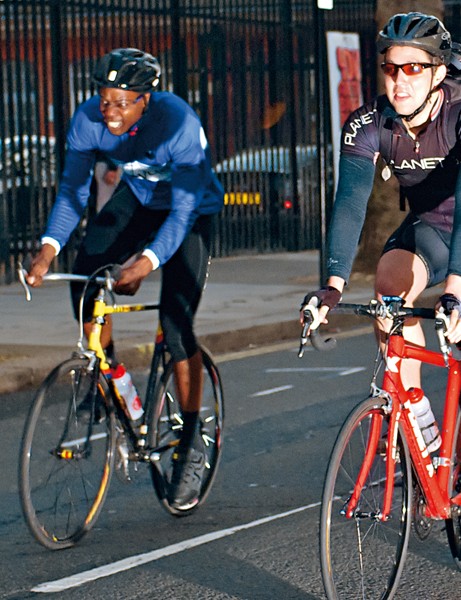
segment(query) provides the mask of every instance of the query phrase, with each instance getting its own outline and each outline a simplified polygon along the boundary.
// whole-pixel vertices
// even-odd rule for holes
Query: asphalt
[[[284,341],[293,341],[293,347],[297,348],[300,330],[298,310],[304,295],[319,286],[319,255],[317,251],[259,254],[213,259],[208,280],[196,318],[196,333],[201,341],[215,356]],[[76,347],[78,328],[71,313],[67,283],[48,282],[40,288],[32,290],[32,300],[27,303],[23,289],[19,283],[0,287],[0,393],[14,392],[23,388],[36,386],[56,364],[68,357]],[[114,315],[114,335],[118,357],[130,368],[148,366],[157,319],[156,312]],[[344,302],[367,302],[372,296],[372,277],[354,273],[343,297]],[[144,281],[137,295],[132,299],[121,296],[119,301],[142,302],[159,300],[160,274],[154,273]],[[332,315],[328,328],[334,331],[364,325],[363,318]],[[427,291],[425,300],[430,296],[438,295],[438,290]]]

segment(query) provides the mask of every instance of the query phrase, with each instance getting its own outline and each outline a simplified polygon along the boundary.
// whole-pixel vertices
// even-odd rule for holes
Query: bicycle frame
[[[74,545],[94,524],[102,507],[113,470],[119,473],[123,481],[130,481],[138,467],[133,463],[143,463],[149,466],[153,485],[159,501],[169,514],[179,516],[193,511],[205,501],[213,483],[221,452],[223,417],[223,397],[220,377],[212,357],[205,348],[201,348],[203,380],[201,412],[197,432],[203,442],[204,469],[197,495],[187,504],[178,507],[171,501],[170,492],[174,470],[174,449],[180,442],[184,422],[175,377],[175,364],[166,346],[159,318],[153,346],[149,346],[151,361],[143,405],[144,413],[140,422],[131,420],[126,404],[110,372],[110,363],[101,344],[101,335],[107,316],[115,314],[159,310],[160,303],[116,304],[112,293],[114,280],[108,265],[89,276],[58,273],[44,275],[43,280],[79,282],[83,285],[78,314],[79,334],[76,353],[52,370],[39,389],[26,422],[21,449],[20,475],[22,504],[26,520],[35,538],[46,547],[54,550]],[[83,324],[83,301],[89,282],[98,286],[88,327]],[[64,430],[57,445],[52,420],[41,416],[50,408],[56,408],[56,421]],[[27,301],[32,299],[26,279],[27,273],[18,264],[18,277],[24,288]],[[56,499],[50,503],[40,495],[40,490],[49,484],[56,490]],[[75,492],[76,502],[83,506],[81,514],[73,503],[73,489],[67,480],[76,478]],[[103,463],[103,469],[99,469],[90,462],[93,458]],[[42,483],[42,463],[46,463],[46,481]],[[103,445],[94,451],[94,440],[103,440]],[[44,429],[44,438],[34,435],[37,429]],[[58,466],[47,460],[51,457],[60,462]],[[84,459],[92,466],[86,470],[83,465]],[[55,518],[62,508],[63,519]],[[31,446],[38,447],[38,452],[31,452]],[[71,466],[73,459],[83,462]],[[70,388],[69,395],[60,391]],[[67,433],[72,428],[70,441]],[[104,277],[98,275],[104,268]],[[99,428],[93,437],[93,428]]]
[[[97,358],[99,362],[98,369],[104,376],[113,396],[117,400],[118,416],[122,419],[125,432],[129,437],[134,448],[138,448],[143,457],[148,457],[151,449],[146,447],[146,439],[148,432],[147,422],[150,417],[151,406],[149,405],[143,416],[143,420],[138,432],[134,430],[124,402],[111,378],[105,375],[109,371],[110,367],[101,343],[101,332],[107,315],[156,310],[160,309],[160,303],[143,303],[107,304],[106,299],[106,292],[112,290],[112,280],[109,271],[106,271],[105,276],[94,277],[93,281],[101,285],[93,305],[91,328],[85,348],[83,344],[83,325],[80,319],[80,338],[77,345],[81,353],[91,359]],[[150,372],[146,392],[146,398],[152,397],[157,385],[160,361],[164,359],[164,347],[163,332],[159,321],[156,332]],[[88,277],[84,275],[55,273],[57,274],[46,274],[43,278],[44,280],[55,281],[63,280],[68,281],[86,282]],[[25,278],[27,273],[23,268],[21,263],[18,263],[18,278],[24,288],[27,302],[31,300],[30,290]],[[167,447],[153,449],[160,452]]]
[[[435,519],[446,519],[451,517],[451,509],[452,505],[461,506],[461,493],[450,499],[449,492],[449,481],[456,420],[461,389],[461,363],[450,355],[445,358],[442,354],[408,342],[399,334],[390,334],[385,359],[385,369],[382,387],[385,396],[390,397],[388,439],[386,450],[386,478],[384,500],[381,512],[376,518],[388,520],[391,509],[395,472],[398,429],[400,425],[409,448],[412,464],[426,501],[426,516]],[[438,457],[433,461],[429,453],[411,408],[411,404],[400,377],[401,364],[403,359],[415,359],[424,363],[448,369],[448,377],[441,434],[442,442]],[[375,414],[363,463],[345,512],[346,517],[352,518],[357,507],[357,502],[378,447],[380,429],[383,414]]]
[[[108,371],[110,367],[101,344],[101,332],[106,316],[115,314],[156,310],[160,309],[160,304],[156,303],[133,304],[129,303],[109,305],[105,299],[105,289],[101,288],[95,300],[92,315],[92,326],[88,338],[87,351],[95,354],[99,359],[99,367],[102,372]],[[113,394],[117,399],[124,416],[124,427],[131,440],[133,447],[138,447],[140,452],[153,450],[146,447],[146,438],[148,431],[146,423],[150,417],[149,411],[145,410],[142,423],[139,428],[138,433],[133,430],[132,423],[124,408],[124,402],[111,378],[105,378]],[[156,332],[150,372],[146,390],[146,398],[151,397],[157,385],[158,371],[159,365],[163,355],[164,342],[162,329],[159,321]],[[163,448],[155,448],[157,452]]]

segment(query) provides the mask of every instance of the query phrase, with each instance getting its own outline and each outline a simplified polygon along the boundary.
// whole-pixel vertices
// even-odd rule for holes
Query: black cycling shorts
[[[188,359],[198,351],[198,345],[193,328],[194,317],[198,307],[207,276],[210,252],[210,242],[211,216],[200,216],[173,257],[162,268],[162,279],[160,319],[166,343],[174,361]],[[157,232],[168,215],[168,211],[151,210],[141,205],[127,184],[121,182],[108,202],[99,213],[90,219],[73,267],[73,273],[90,274],[100,267],[111,263],[122,264],[129,258],[144,249],[146,245],[154,239]],[[84,309],[84,321],[90,320],[94,298],[97,292],[97,286],[91,286],[85,298]],[[71,293],[74,312],[78,316],[78,307],[82,288],[81,284],[71,283]]]
[[[382,254],[395,249],[402,249],[411,252],[419,257],[423,262],[427,271],[428,281],[427,288],[438,284],[446,278],[449,258],[451,233],[437,229],[428,224],[412,213],[410,213],[394,233],[390,236],[385,245]]]

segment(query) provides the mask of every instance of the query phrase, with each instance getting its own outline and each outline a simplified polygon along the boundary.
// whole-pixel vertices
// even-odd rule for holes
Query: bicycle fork
[[[382,426],[385,414],[382,407],[377,406],[377,410],[371,415],[371,422],[363,461],[354,486],[351,496],[341,512],[348,518],[382,520],[388,520],[391,511],[397,455],[397,443],[399,412],[394,411],[390,413],[387,441],[382,437]],[[383,453],[382,444],[385,444],[386,466],[384,495],[382,505],[379,510],[373,512],[360,510],[358,503],[376,456]]]

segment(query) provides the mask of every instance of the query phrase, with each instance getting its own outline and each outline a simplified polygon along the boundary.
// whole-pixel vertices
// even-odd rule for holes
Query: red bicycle
[[[461,570],[461,425],[460,395],[461,387],[461,361],[455,358],[444,337],[446,317],[433,309],[404,307],[400,297],[385,297],[381,303],[373,299],[368,305],[339,304],[335,312],[369,316],[375,319],[391,319],[392,325],[384,352],[379,352],[375,363],[370,395],[352,410],[339,432],[330,457],[324,484],[320,522],[320,549],[322,578],[327,597],[331,599],[388,599],[394,596],[404,567],[412,521],[415,533],[421,539],[427,538],[434,520],[444,520],[450,548],[457,567]],[[411,407],[410,395],[401,382],[401,365],[405,359],[414,359],[446,370],[447,376],[445,401],[441,426],[441,444],[436,453],[430,454]],[[414,317],[434,320],[441,351],[435,351],[404,341],[402,331],[405,320]],[[315,321],[317,308],[308,306],[304,309],[305,320],[300,351],[301,357],[310,324]],[[322,340],[314,329],[311,333],[311,341],[316,349],[325,349],[335,345],[335,339]],[[384,368],[381,387],[376,384],[382,367]]]

